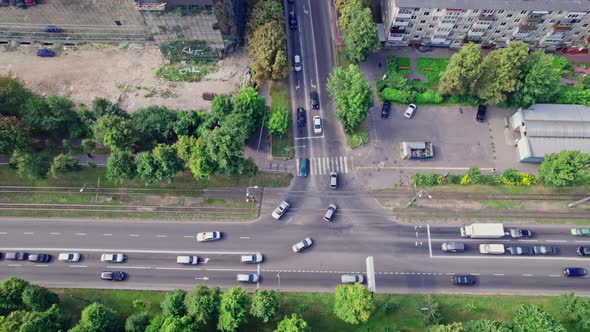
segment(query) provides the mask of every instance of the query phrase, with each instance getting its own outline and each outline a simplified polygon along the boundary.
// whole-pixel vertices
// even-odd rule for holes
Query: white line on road
[[[184,236],[184,238],[193,238],[196,236]]]
[[[76,268],[86,268],[89,266],[85,265],[69,265],[69,267]]]
[[[516,240],[519,242],[537,242],[540,240],[533,240],[527,239],[529,240],[522,239]]]
[[[42,267],[46,267],[50,265],[45,264],[36,264],[33,266]]]
[[[201,271],[204,269],[198,268],[190,268],[172,267],[157,267],[154,269],[159,270],[182,270],[197,271]]]
[[[573,242],[580,243],[589,243],[590,245],[590,241],[582,241],[578,240]]]
[[[32,235],[35,233],[33,232],[24,232],[25,235]]]
[[[25,251],[52,251],[75,252],[116,252],[133,253],[178,254],[185,254],[190,253],[206,255],[237,255],[251,253],[259,253],[258,250],[230,251],[226,252],[222,251],[202,251],[194,250],[194,248],[183,250],[150,250],[110,248],[104,248],[100,249],[92,248],[16,248],[12,247],[8,248],[0,248],[0,251],[20,250]]]
[[[300,137],[296,137],[295,140],[299,140],[314,139],[320,139],[325,137],[322,135],[320,136],[316,136]]]
[[[561,277],[561,275],[549,275],[549,277]]]
[[[116,265],[117,266],[110,265],[112,266],[107,266],[107,268],[116,269],[151,269],[151,267],[139,266]]]
[[[141,235],[137,234],[129,234],[130,237],[138,237]]]
[[[431,258],[433,257],[432,253],[432,249],[431,238],[429,224],[427,224],[427,230],[428,240],[429,250],[429,254]]]
[[[0,232],[0,235],[5,235],[9,233],[6,232]]]
[[[566,240],[546,240],[546,242],[552,242],[561,243],[565,243],[568,241]]]
[[[207,268],[206,271],[239,271],[255,272],[258,270],[252,269],[245,269],[237,268],[239,269],[231,268]]]
[[[8,264],[8,266],[13,267],[19,267],[23,265],[18,264]]]
[[[470,273],[471,275],[478,276],[481,274],[479,273]]]
[[[250,237],[240,237],[240,239],[250,239]]]
[[[522,274],[522,276],[528,277],[533,276],[533,274]]]
[[[166,235],[156,235],[156,237],[161,238],[165,238],[168,236]]]
[[[50,235],[59,235],[62,233],[56,232],[51,232]]]
[[[564,261],[562,260],[577,261],[583,261],[588,262],[587,258],[563,257],[555,256],[557,257],[537,257],[525,256],[527,257],[521,256],[522,257],[514,256],[488,256],[484,257],[480,256],[451,256],[439,255],[435,255],[430,258],[447,259],[476,259],[480,260],[484,259],[486,260],[490,259],[523,260],[557,260]]]
[[[85,236],[88,234],[86,233],[77,233],[75,235],[81,236]]]
[[[495,276],[503,276],[506,274],[492,274]]]
[[[454,275],[454,273],[444,273],[447,275]]]
[[[103,236],[112,236],[112,234],[103,234]]]

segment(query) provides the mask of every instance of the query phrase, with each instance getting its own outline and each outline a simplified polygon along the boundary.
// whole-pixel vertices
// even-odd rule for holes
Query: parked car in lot
[[[215,241],[221,239],[221,232],[215,231],[211,232],[204,232],[198,233],[196,237],[198,242],[202,242]]]
[[[337,206],[334,204],[330,204],[323,218],[325,220],[331,222],[337,209]]]
[[[179,264],[191,265],[195,265],[199,263],[199,258],[198,256],[186,255],[180,255],[182,256],[177,256],[177,258],[176,262]]]
[[[508,247],[507,250],[511,255],[532,255],[533,253],[533,251],[531,247],[523,246],[525,247],[517,246],[515,247]]]
[[[577,247],[577,254],[581,256],[590,256],[590,247]]]
[[[471,275],[454,275],[452,278],[452,283],[455,285],[473,285],[475,284],[477,280],[475,276]]]
[[[81,257],[82,256],[78,253],[61,253],[58,255],[58,259],[59,261],[72,262],[76,262],[80,261]]]
[[[299,242],[292,246],[292,250],[296,253],[297,253],[309,247],[313,244],[313,242],[311,238],[308,237],[303,240]]]
[[[486,105],[479,105],[477,110],[476,117],[476,121],[480,122],[484,122],[486,117],[486,113],[487,107]]]
[[[404,113],[404,117],[405,117],[409,119],[413,116],[417,108],[418,107],[414,104],[409,104],[409,105],[405,112]]]
[[[582,277],[587,275],[587,273],[586,269],[579,267],[570,267],[563,269],[563,272],[564,276],[569,277]]]
[[[590,228],[572,228],[570,232],[571,232],[571,235],[578,236],[590,236]]]
[[[5,258],[6,260],[10,260],[21,261],[26,259],[27,255],[27,253],[21,252],[9,252],[5,254]]]
[[[242,263],[251,264],[261,263],[263,260],[263,256],[259,253],[255,254],[241,255],[241,261]]]
[[[297,113],[297,122],[299,127],[304,127],[306,123],[306,114],[304,109],[302,108],[298,108]]]
[[[302,69],[301,59],[300,55],[295,55],[294,58],[294,69],[296,72],[300,72]]]
[[[338,176],[336,172],[331,172],[330,175],[330,188],[333,189],[337,189],[338,183]]]
[[[310,94],[311,105],[312,109],[314,109],[318,110],[320,107],[319,95],[317,91],[311,91]]]
[[[391,109],[391,103],[387,101],[385,101],[382,106],[381,115],[382,118],[386,118],[389,116]]]
[[[320,117],[321,116],[314,116],[313,119],[313,124],[314,134],[322,134],[322,121]]]
[[[102,254],[101,257],[101,261],[103,262],[118,263],[122,263],[126,260],[127,256],[123,254],[119,253],[115,253],[113,254]]]
[[[532,237],[533,234],[532,231],[524,229],[509,229],[509,235],[513,238],[528,238]]]
[[[282,201],[280,205],[272,212],[272,217],[277,220],[281,218],[291,206],[289,202],[285,201]]]
[[[300,158],[299,169],[299,175],[302,177],[307,177],[308,173],[309,163],[309,159],[307,158]]]
[[[50,262],[51,258],[51,255],[45,253],[41,253],[39,254],[31,254],[28,256],[28,260],[31,262],[40,262],[45,263]]]
[[[357,275],[342,275],[341,278],[341,283],[345,284],[364,283],[364,276],[359,274]]]
[[[447,252],[463,252],[465,249],[465,245],[464,243],[456,242],[446,242],[441,245],[441,247],[442,251]]]
[[[548,245],[550,246],[534,246],[533,249],[534,253],[540,255],[556,255],[558,252],[556,247],[554,246]]]
[[[55,57],[56,53],[52,50],[46,49],[41,49],[37,50],[37,56],[42,57]]]
[[[251,273],[249,274],[237,274],[237,281],[240,282],[250,283],[254,283],[258,282],[259,278],[258,274]]]
[[[124,272],[120,271],[104,271],[106,272],[102,272],[100,276],[102,280],[115,281],[122,281],[126,279],[126,275]]]

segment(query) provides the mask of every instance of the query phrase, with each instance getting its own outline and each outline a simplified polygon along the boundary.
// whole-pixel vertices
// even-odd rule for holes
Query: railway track
[[[500,210],[494,209],[468,210],[436,209],[421,208],[419,209],[405,209],[395,210],[394,213],[397,217],[433,217],[438,218],[443,217],[462,217],[513,218],[556,220],[560,219],[569,220],[590,220],[590,211],[584,210],[554,211],[513,210],[505,209]]]

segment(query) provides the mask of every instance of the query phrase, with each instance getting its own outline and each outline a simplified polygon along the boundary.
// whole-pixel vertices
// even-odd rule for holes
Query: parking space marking
[[[344,171],[345,169],[344,173],[348,173],[348,171],[347,158],[344,158]]]

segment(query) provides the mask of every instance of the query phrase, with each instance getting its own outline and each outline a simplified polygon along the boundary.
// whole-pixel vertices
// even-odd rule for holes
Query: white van
[[[502,244],[480,244],[479,249],[481,254],[504,254],[505,252],[505,246]]]
[[[177,263],[180,264],[194,265],[198,264],[199,260],[199,257],[197,256],[177,256]]]
[[[294,58],[294,68],[296,72],[300,72],[302,69],[301,59],[299,55],[295,55]]]

